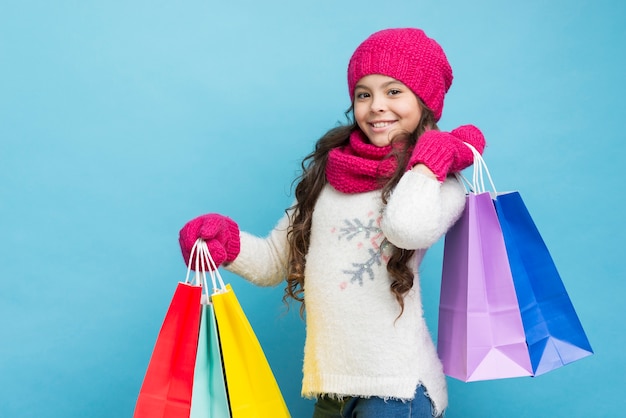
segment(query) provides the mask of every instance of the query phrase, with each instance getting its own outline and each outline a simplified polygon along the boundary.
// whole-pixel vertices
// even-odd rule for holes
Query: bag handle
[[[203,304],[206,300],[206,294],[208,294],[208,288],[206,275],[208,263],[203,255],[202,242],[200,239],[196,241],[192,247],[187,265],[187,274],[184,282],[198,286],[202,286],[205,290],[203,297]],[[193,277],[190,281],[192,261],[194,260],[194,255],[196,255],[195,260],[195,272]]]
[[[204,287],[204,297],[208,297],[210,294],[207,278],[207,271],[211,277],[212,287],[212,292],[215,293],[225,292],[227,289],[216,264],[213,259],[208,249],[208,245],[202,238],[198,238],[191,249],[185,282]],[[191,267],[194,260],[194,255],[196,256],[194,266],[195,273],[191,279]]]
[[[188,283],[195,284],[197,283],[197,277],[196,277],[199,271],[199,265],[198,263],[199,261],[197,256],[195,265],[196,269],[195,268],[196,274],[193,279],[193,280],[190,281],[191,271],[192,271],[191,266],[192,260],[194,259],[194,255],[198,252],[198,242],[196,242],[192,247],[189,258],[187,264],[187,272],[186,277],[184,283]]]
[[[468,143],[464,142],[465,145],[469,147],[473,154],[474,158],[472,180],[471,182],[460,173],[456,173],[457,178],[463,185],[466,189],[466,193],[468,191],[467,187],[469,187],[469,191],[473,193],[478,194],[486,192],[487,190],[485,186],[485,175],[486,175],[493,193],[497,195],[497,191],[486,163],[481,154],[477,151],[475,147]]]
[[[203,259],[206,259],[208,264],[207,269],[211,278],[212,283],[213,287],[213,293],[221,293],[227,291],[226,286],[220,273],[218,267],[214,261],[208,249],[208,246],[204,240],[198,238],[198,241],[201,241],[200,248],[203,254]],[[208,293],[208,287],[206,287],[207,291]]]

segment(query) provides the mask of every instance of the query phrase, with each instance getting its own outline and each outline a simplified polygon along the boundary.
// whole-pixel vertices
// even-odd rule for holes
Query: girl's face
[[[416,129],[422,116],[422,108],[416,95],[403,83],[393,78],[377,74],[372,74],[359,79],[355,88],[354,107],[354,116],[357,124],[373,145],[380,147],[389,145],[395,134],[403,132],[412,134]]]

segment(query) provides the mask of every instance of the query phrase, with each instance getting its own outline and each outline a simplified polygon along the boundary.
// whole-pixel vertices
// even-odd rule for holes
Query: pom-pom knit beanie
[[[443,109],[444,97],[451,85],[453,78],[452,70],[443,50],[437,42],[426,35],[421,29],[413,28],[395,28],[382,30],[371,35],[357,47],[350,60],[347,73],[350,96],[354,100],[354,91],[356,84],[362,77],[372,74],[379,74],[395,78],[409,87],[434,113],[436,120],[440,119]]]

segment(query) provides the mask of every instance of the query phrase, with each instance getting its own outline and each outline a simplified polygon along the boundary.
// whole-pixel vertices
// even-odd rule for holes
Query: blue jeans
[[[430,400],[425,394],[423,387],[417,387],[415,398],[411,401],[391,400],[386,400],[377,397],[367,398],[345,398],[341,401],[325,396],[319,397],[316,403],[313,418],[430,418],[434,417],[432,405]]]

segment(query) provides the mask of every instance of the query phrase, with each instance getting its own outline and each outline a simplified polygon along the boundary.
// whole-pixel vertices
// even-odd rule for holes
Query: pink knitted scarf
[[[326,169],[326,177],[330,184],[338,191],[349,194],[366,192],[381,189],[384,185],[384,180],[392,175],[397,166],[397,160],[393,157],[386,158],[392,150],[392,146],[378,147],[367,142],[361,131],[356,130],[351,133],[348,145],[332,149],[329,154]]]

